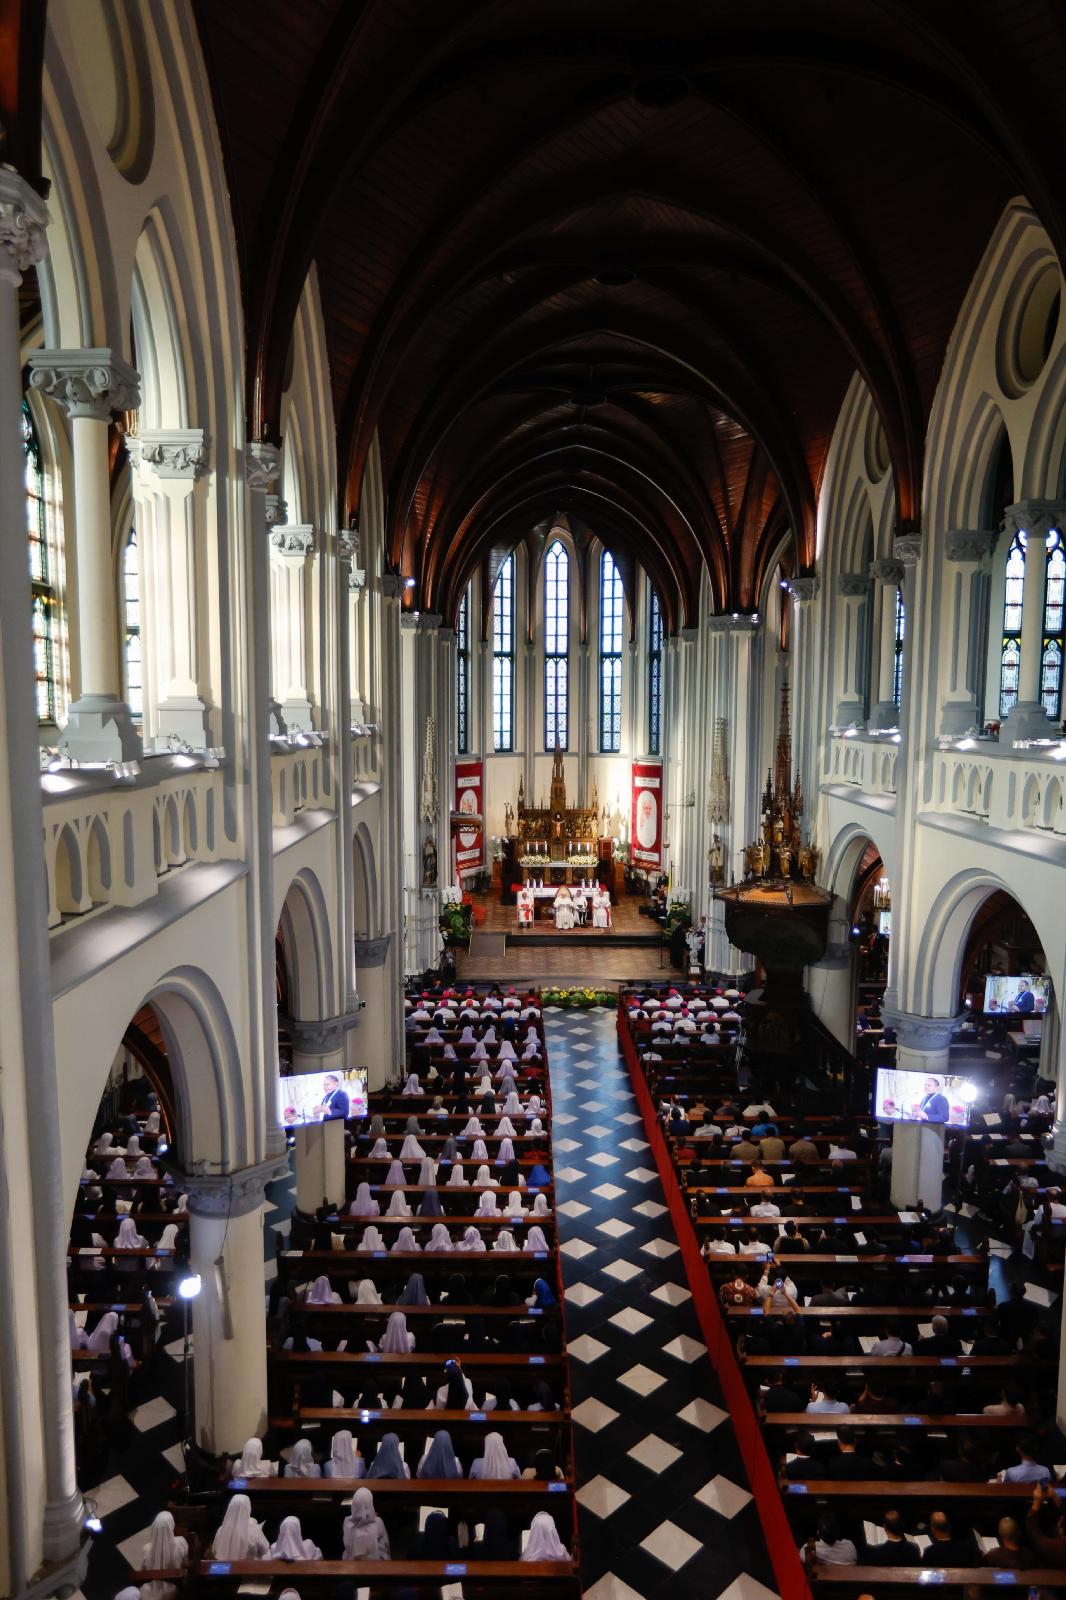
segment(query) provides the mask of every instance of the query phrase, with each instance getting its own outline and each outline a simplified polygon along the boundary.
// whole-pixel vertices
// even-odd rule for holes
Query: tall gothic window
[[[43,475],[40,447],[28,406],[23,400],[21,416],[26,520],[32,593],[32,623],[36,702],[39,723],[54,722],[57,714],[57,643],[58,601],[55,587],[52,556],[48,538]]]
[[[545,708],[544,741],[546,750],[568,749],[568,653],[569,631],[569,557],[561,541],[555,540],[547,551],[544,573],[544,622],[545,630],[544,689]]]
[[[515,564],[513,554],[507,557],[499,571],[493,593],[493,749],[499,752],[511,752],[514,744],[514,604]]]
[[[1007,716],[1018,701],[1021,658],[1021,640],[1027,537],[1023,530],[1019,530],[1010,546],[1005,567],[1005,591],[1000,664],[999,713],[1001,720]]]
[[[143,715],[143,672],[140,606],[140,570],[138,536],[135,528],[131,528],[123,551],[122,570],[122,605],[124,628],[124,654],[125,698],[134,719],[139,721]]]
[[[469,753],[469,709],[470,655],[470,591],[468,586],[461,598],[456,621],[456,749],[458,754],[465,755]]]
[[[600,585],[600,751],[607,753],[619,752],[621,748],[622,701],[622,651],[624,600],[622,580],[610,551],[604,551],[601,560]]]
[[[648,710],[648,747],[650,755],[661,755],[662,727],[662,663],[663,629],[661,608],[659,598],[655,590],[650,588],[649,626],[649,687]]]
[[[901,701],[905,631],[905,611],[902,588],[897,586],[894,617],[893,701],[897,709],[900,707]]]
[[[1055,528],[1048,534],[1046,544],[1045,575],[1040,694],[1044,711],[1052,721],[1058,722],[1061,714],[1064,636],[1064,601],[1066,597],[1066,558],[1061,530]]]

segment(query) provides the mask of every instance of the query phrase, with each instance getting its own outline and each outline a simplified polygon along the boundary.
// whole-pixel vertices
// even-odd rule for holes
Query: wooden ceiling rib
[[[626,552],[645,551],[672,629],[692,619],[704,563],[720,610],[756,609],[770,563],[782,553],[794,571],[813,562],[814,494],[842,397],[856,368],[868,383],[887,432],[901,526],[918,518],[924,432],[947,341],[968,283],[1005,201],[1025,193],[1062,254],[1066,224],[1057,160],[1065,132],[1066,9],[1053,0],[798,0],[785,11],[773,0],[586,0],[467,0],[456,8],[409,0],[195,0],[216,101],[246,280],[250,429],[259,438],[275,434],[293,310],[312,258],[318,265],[343,472],[341,513],[356,505],[367,449],[378,434],[388,490],[390,558],[416,579],[417,604],[450,615],[474,560],[569,505],[576,520]],[[1004,83],[1026,83],[1034,92],[1005,96]]]

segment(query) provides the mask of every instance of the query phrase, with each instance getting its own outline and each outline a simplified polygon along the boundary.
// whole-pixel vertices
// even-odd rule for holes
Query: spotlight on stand
[[[196,1298],[202,1290],[202,1277],[198,1274],[191,1274],[179,1281],[177,1288],[179,1296],[186,1301]]]
[[[188,1435],[194,1431],[194,1418],[192,1396],[192,1365],[190,1355],[190,1334],[189,1321],[191,1301],[200,1295],[202,1288],[202,1276],[198,1273],[191,1272],[177,1283],[177,1292],[183,1304],[183,1364],[184,1398],[183,1432]]]

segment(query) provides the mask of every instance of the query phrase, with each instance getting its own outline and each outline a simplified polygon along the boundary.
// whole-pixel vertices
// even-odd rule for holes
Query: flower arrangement
[[[541,997],[543,1005],[552,1005],[570,1008],[592,1008],[598,1006],[614,1007],[617,1001],[617,995],[611,991],[586,987],[565,989],[544,988]]]
[[[665,931],[669,934],[678,926],[687,927],[691,922],[691,916],[687,899],[683,899],[674,895],[669,903],[665,927]]]
[[[439,921],[439,928],[447,948],[466,947],[469,942],[472,907],[468,904],[449,901],[442,905]]]

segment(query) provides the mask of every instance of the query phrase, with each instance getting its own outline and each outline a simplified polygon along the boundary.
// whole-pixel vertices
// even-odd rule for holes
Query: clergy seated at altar
[[[517,891],[515,896],[518,922],[520,927],[530,927],[534,921],[535,899],[532,889],[529,885],[523,884]]]
[[[601,886],[593,891],[591,896],[592,912],[592,924],[594,928],[607,929],[611,928],[611,901],[609,892]]]
[[[554,911],[555,923],[557,931],[571,931],[575,925],[575,915],[573,898],[570,889],[564,885],[557,891],[554,901]]]

